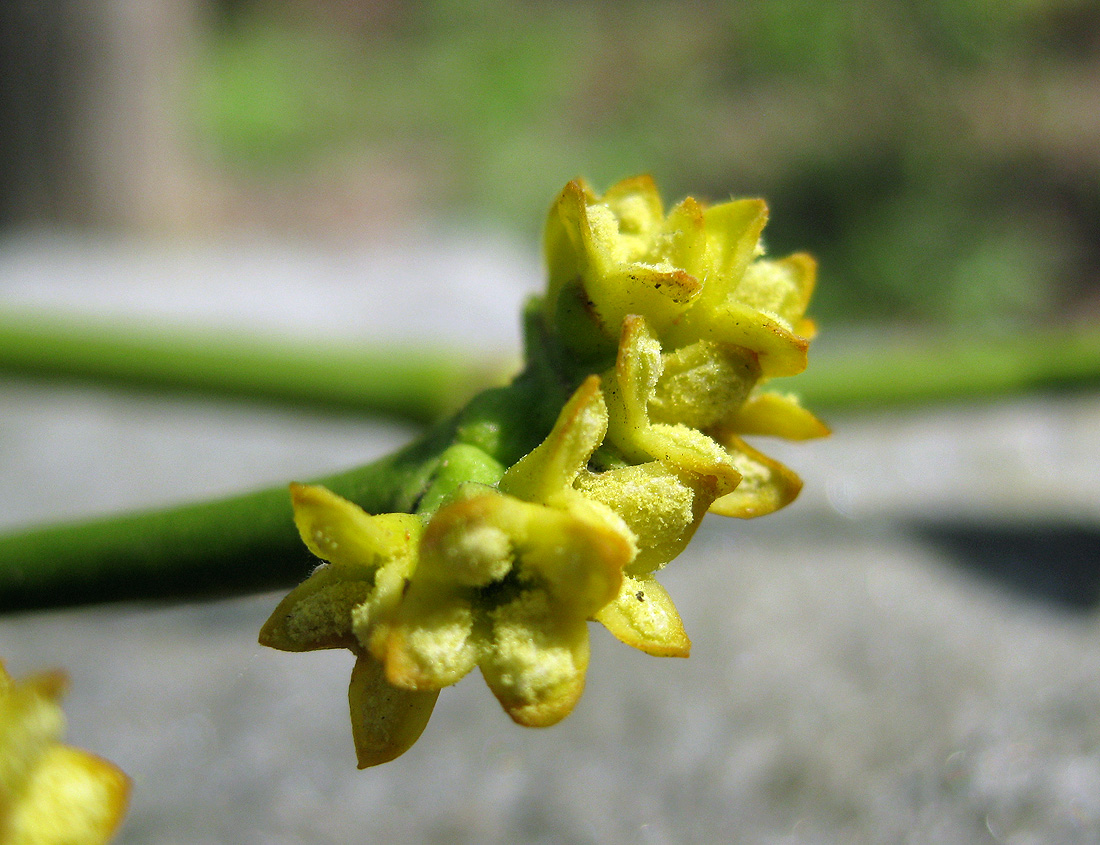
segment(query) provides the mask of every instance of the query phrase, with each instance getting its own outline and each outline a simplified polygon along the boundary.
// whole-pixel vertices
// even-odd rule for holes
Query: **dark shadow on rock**
[[[1077,523],[1042,522],[1028,523],[1009,523],[939,520],[924,520],[907,524],[910,531],[965,569],[992,580],[1028,598],[1052,604],[1062,609],[1077,612],[1093,611],[1100,603],[1100,527]]]

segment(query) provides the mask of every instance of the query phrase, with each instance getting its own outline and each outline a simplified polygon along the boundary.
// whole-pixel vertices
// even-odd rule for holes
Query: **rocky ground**
[[[683,612],[694,647],[689,661],[653,659],[622,646],[595,626],[588,688],[574,715],[553,729],[525,730],[511,724],[476,674],[445,693],[423,738],[406,756],[377,770],[356,771],[346,712],[348,653],[284,654],[256,646],[256,631],[279,598],[273,594],[192,605],[122,605],[9,616],[0,621],[0,654],[15,675],[62,665],[72,676],[69,740],[118,762],[135,780],[135,793],[121,843],[714,843],[1083,843],[1100,841],[1100,460],[1100,395],[1048,396],[835,419],[831,440],[776,449],[807,481],[803,497],[787,511],[752,523],[710,519],[663,579]],[[0,243],[0,303],[255,328],[291,335],[390,338],[421,334],[491,352],[515,348],[517,304],[540,283],[536,258],[494,239],[452,239],[432,255],[411,243],[338,250],[255,243],[199,248],[21,238]],[[147,395],[7,377],[0,381],[0,526],[170,502],[313,476],[377,456],[412,435],[402,426],[227,402]]]

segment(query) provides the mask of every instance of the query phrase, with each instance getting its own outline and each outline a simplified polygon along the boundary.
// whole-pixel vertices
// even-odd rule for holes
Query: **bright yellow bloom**
[[[604,436],[607,414],[595,376],[579,388],[547,440],[510,471],[497,488],[466,484],[424,524],[420,517],[396,514],[373,516],[323,488],[295,485],[292,490],[296,521],[302,538],[315,555],[329,562],[285,598],[261,631],[261,643],[288,651],[348,647],[358,656],[350,693],[360,766],[374,765],[402,754],[424,729],[440,688],[455,683],[477,665],[506,711],[521,725],[549,725],[569,714],[581,694],[588,657],[587,621],[616,595],[635,549],[633,536],[614,511],[573,491],[572,483]]]
[[[354,630],[353,618],[386,621],[399,603],[408,578],[416,564],[417,549],[423,528],[420,518],[404,514],[368,515],[359,507],[319,486],[292,485],[291,492],[297,528],[308,549],[327,563],[285,597],[262,628],[259,643],[290,652],[343,647],[357,654],[349,691],[354,743],[360,768],[377,765],[400,756],[419,738],[431,715],[439,691],[416,692],[394,688],[386,681],[384,668],[370,651],[369,635],[361,642]],[[383,622],[374,626],[384,638]]]
[[[547,439],[506,473],[496,490],[472,485],[433,516],[425,533],[420,560],[385,653],[388,678],[397,685],[426,690],[454,683],[477,665],[505,710],[518,723],[534,727],[552,724],[569,714],[582,693],[589,652],[586,622],[619,593],[625,566],[636,556],[633,534],[614,510],[577,492],[572,486],[603,438],[608,416],[596,376],[585,381],[564,408]]]
[[[417,501],[424,515],[370,515],[321,487],[292,487],[296,523],[309,550],[327,562],[282,602],[262,631],[261,642],[288,650],[346,646],[358,655],[350,692],[360,766],[384,762],[407,749],[424,728],[439,691],[478,667],[505,710],[521,725],[549,726],[570,713],[582,693],[589,654],[587,620],[597,620],[622,642],[654,655],[687,657],[691,647],[679,614],[655,574],[683,550],[707,512],[746,518],[767,514],[793,501],[802,483],[790,470],[748,445],[742,438],[764,434],[802,440],[827,434],[827,428],[788,395],[760,390],[765,380],[802,371],[813,327],[804,314],[814,282],[814,263],[802,254],[771,262],[759,244],[767,210],[760,200],[735,201],[707,209],[689,198],[665,215],[653,182],[645,177],[623,181],[599,198],[580,181],[569,183],[550,212],[545,242],[550,284],[545,298],[529,311],[529,367],[522,390],[495,392],[481,407],[498,408],[575,388],[544,441],[508,469],[472,442],[458,442],[446,449]],[[491,416],[477,427],[485,450],[515,434]],[[541,409],[521,408],[509,425],[542,418]]]
[[[110,839],[123,819],[129,799],[130,781],[115,765],[88,753],[59,743],[66,723],[59,703],[67,682],[61,673],[46,673],[15,683],[0,662],[0,845],[98,845]]]
[[[554,335],[579,366],[597,359],[616,340],[615,366],[603,374],[608,393],[609,428],[602,452],[616,456],[626,465],[583,476],[577,485],[621,514],[638,538],[639,551],[618,598],[596,617],[622,640],[653,654],[687,655],[689,643],[671,601],[652,575],[683,549],[707,511],[748,519],[782,508],[797,496],[802,483],[790,470],[749,446],[739,435],[770,435],[800,439],[822,436],[829,430],[789,396],[759,390],[764,379],[801,372],[814,326],[803,316],[814,284],[815,266],[810,257],[800,254],[778,261],[765,260],[759,238],[768,212],[761,200],[739,200],[706,209],[689,197],[665,216],[656,188],[647,176],[621,181],[599,198],[580,180],[567,185],[551,210],[544,239],[550,278],[541,313]]]
[[[815,267],[811,257],[800,254],[778,261],[763,260],[760,236],[767,219],[767,207],[761,199],[740,200],[705,208],[690,196],[665,215],[657,189],[648,176],[621,181],[599,198],[579,179],[568,184],[552,208],[544,235],[550,281],[544,307],[551,321],[582,311],[608,340],[615,341],[628,314],[644,316],[664,348],[679,349],[700,341],[749,350],[765,376],[793,375],[804,369],[813,325],[803,316],[814,285]],[[566,341],[582,347],[589,338],[577,338]]]

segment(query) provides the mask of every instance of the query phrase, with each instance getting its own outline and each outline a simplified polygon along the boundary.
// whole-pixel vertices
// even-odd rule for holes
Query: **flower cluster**
[[[59,743],[65,721],[59,702],[67,683],[62,673],[44,673],[16,683],[0,662],[0,843],[72,843],[76,845],[99,845],[110,839],[124,816],[129,796],[130,780],[112,764],[86,752]]]
[[[812,258],[799,254],[778,261],[764,260],[760,237],[768,212],[762,200],[739,200],[706,209],[689,197],[665,215],[655,184],[646,176],[622,181],[598,198],[581,180],[568,183],[551,210],[544,239],[550,282],[541,310],[549,335],[562,347],[567,366],[580,367],[599,360],[601,347],[614,349],[614,364],[601,373],[609,409],[608,431],[593,471],[584,472],[575,486],[620,514],[635,535],[640,552],[626,568],[620,594],[594,617],[622,641],[652,654],[686,656],[690,645],[673,605],[653,575],[685,547],[706,512],[749,519],[782,508],[796,497],[802,483],[790,470],[748,446],[741,435],[770,435],[802,440],[822,436],[829,430],[791,396],[758,389],[768,377],[794,375],[804,369],[813,324],[804,316],[816,275]]]
[[[261,643],[289,651],[346,646],[357,655],[350,691],[354,736],[360,767],[386,762],[404,752],[423,731],[439,691],[478,667],[503,708],[521,725],[548,726],[567,716],[581,695],[588,659],[587,620],[595,619],[623,642],[653,655],[687,656],[691,645],[672,600],[655,575],[684,548],[707,511],[746,518],[773,512],[796,497],[801,483],[791,471],[748,446],[743,435],[768,435],[802,439],[824,435],[828,429],[789,396],[760,389],[768,377],[793,375],[804,368],[812,325],[804,316],[814,280],[814,262],[801,254],[777,261],[763,259],[760,239],[767,208],[758,200],[736,201],[706,209],[690,197],[665,215],[655,186],[645,177],[620,182],[600,198],[580,181],[569,183],[552,208],[545,235],[549,289],[534,311],[539,343],[529,343],[530,366],[570,393],[546,439],[507,469],[448,487],[417,514],[370,514],[320,486],[292,486],[296,524],[307,547],[326,563],[283,600],[261,632]],[[458,442],[453,448],[465,454],[476,447]]]

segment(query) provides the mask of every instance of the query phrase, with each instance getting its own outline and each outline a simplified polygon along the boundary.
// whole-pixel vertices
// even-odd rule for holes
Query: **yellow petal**
[[[409,534],[409,520],[393,514],[370,516],[362,508],[321,486],[292,484],[290,488],[296,526],[303,540],[312,553],[323,560],[359,569],[374,568],[395,555],[406,553],[411,541]]]
[[[803,407],[794,395],[769,392],[760,392],[752,395],[732,414],[724,419],[719,429],[733,434],[776,436],[792,440],[804,440],[830,435],[830,428]],[[724,435],[720,433],[715,435],[719,441],[723,441]]]
[[[624,323],[618,359],[607,393],[609,420],[607,440],[631,462],[642,463],[656,459],[681,470],[714,479],[719,496],[729,492],[739,483],[740,476],[725,450],[706,435],[685,425],[650,424],[648,406],[662,372],[662,361],[659,343],[653,338],[644,319],[630,316]]]
[[[663,205],[656,185],[650,175],[641,175],[624,179],[609,188],[601,199],[613,212],[618,219],[620,233],[627,238],[633,236],[645,239],[661,227],[664,217]]]
[[[353,669],[349,689],[349,699],[353,737],[359,769],[388,762],[400,756],[414,744],[427,725],[438,697],[438,690],[414,691],[394,687],[387,681],[383,665],[371,655],[360,651]]]
[[[367,599],[353,608],[351,614],[352,631],[359,646],[384,656],[387,641],[399,607],[417,565],[416,540],[424,530],[419,518],[407,515],[392,515],[408,519],[410,523],[410,533],[416,546],[407,556],[398,556],[380,567],[375,575],[374,586]]]
[[[635,552],[633,538],[619,519],[601,505],[580,503],[568,511],[533,506],[526,511],[528,519],[519,541],[520,547],[517,564],[517,575],[525,581],[535,575],[558,600],[582,618],[588,618],[618,593],[623,569],[632,559]]]
[[[708,341],[701,341],[663,354],[663,370],[648,404],[652,421],[672,424],[681,423],[697,429],[706,430],[727,417],[743,404],[751,389],[759,379],[760,371],[757,356],[740,347],[724,346]]]
[[[562,409],[552,431],[542,443],[508,470],[499,483],[500,491],[535,503],[548,504],[564,490],[568,489],[604,438],[607,426],[607,410],[600,387],[600,378],[593,374],[583,382]]]
[[[624,264],[598,276],[590,276],[585,279],[585,286],[605,332],[616,336],[627,316],[643,313],[658,331],[662,331],[687,311],[692,302],[702,291],[703,285],[698,278],[681,269],[667,265]]]
[[[402,689],[419,691],[436,690],[458,682],[475,667],[480,651],[474,629],[474,615],[472,605],[456,592],[448,591],[437,585],[413,582],[387,639],[384,660],[388,682]]]
[[[769,216],[765,201],[757,199],[744,199],[713,206],[704,212],[704,221],[707,234],[709,258],[713,270],[708,274],[706,288],[699,302],[699,307],[711,307],[725,301],[740,282],[746,269],[759,250],[760,236]]]
[[[795,331],[808,306],[816,282],[816,261],[806,253],[797,253],[778,260],[761,259],[749,265],[736,292],[737,299],[759,311],[776,316]]]
[[[644,318],[632,315],[624,321],[615,368],[611,378],[607,379],[607,400],[609,415],[607,438],[631,462],[640,463],[653,458],[646,448],[645,438],[649,427],[648,403],[662,371],[661,346],[649,331]]]
[[[808,256],[799,255],[776,261],[761,259],[750,264],[733,296],[738,302],[775,319],[791,330],[803,315],[808,302],[807,289],[812,289],[815,268]]]
[[[399,589],[415,564],[415,554],[422,528],[419,518],[406,514],[368,515],[359,507],[322,487],[293,484],[291,489],[296,525],[313,554],[335,562],[317,568],[310,577],[284,597],[261,630],[259,643],[288,652],[342,647],[353,648],[368,635],[366,631],[353,631],[353,611],[373,597],[375,608],[394,605],[393,593]],[[382,595],[375,595],[381,569],[392,569],[389,579],[381,579],[389,588]]]
[[[452,587],[482,587],[502,579],[511,571],[515,557],[514,548],[515,518],[504,497],[489,488],[480,488],[486,491],[450,503],[437,510],[426,527],[420,549],[421,559],[414,588],[421,584],[438,584],[442,596]]]
[[[588,632],[585,620],[568,615],[541,590],[527,590],[512,601],[496,609],[492,615],[491,646],[479,664],[488,685],[509,716],[520,725],[540,727],[555,724],[570,713],[582,695],[589,654]]]
[[[587,215],[587,205],[596,198],[583,180],[576,179],[568,183],[551,206],[544,232],[544,251],[548,272],[548,284],[546,303],[552,315],[559,294],[563,285],[584,275],[588,270],[590,255],[587,245],[591,243],[592,235]]]
[[[659,266],[666,263],[673,267],[682,269],[692,276],[699,277],[706,273],[707,240],[704,222],[704,209],[693,197],[688,197],[670,211],[661,230],[656,236],[650,246],[647,262]]]
[[[284,651],[297,652],[329,648],[350,648],[355,646],[356,639],[352,631],[352,610],[367,599],[373,588],[373,569],[361,573],[359,577],[332,565],[325,565],[320,567],[305,581],[283,598],[261,629],[259,644]]]
[[[655,656],[689,657],[691,644],[677,610],[667,592],[652,576],[627,577],[618,596],[594,617],[623,643]]]
[[[743,477],[741,484],[732,492],[716,500],[711,506],[711,512],[719,515],[742,518],[752,518],[765,515],[786,506],[796,498],[802,487],[802,481],[787,467],[755,450],[736,437],[730,437],[725,443]]]
[[[65,722],[59,702],[68,684],[63,672],[46,672],[15,683],[0,661],[0,842],[33,845],[37,843],[70,843],[94,845],[108,841],[126,811],[130,781],[116,766],[95,756],[60,744]]]
[[[702,284],[692,273],[703,271],[706,248],[701,207],[690,198],[676,208],[667,220],[663,218],[656,189],[647,177],[618,183],[601,200],[590,195],[570,194],[571,209],[567,216],[577,221],[570,230],[576,233],[570,240],[585,256],[568,264],[582,280],[588,302],[609,336],[616,337],[623,318],[629,313],[643,313],[660,326],[671,320],[702,290]],[[557,297],[557,289],[552,286],[552,295]]]
[[[88,753],[55,743],[47,750],[31,774],[25,787],[23,800],[17,802],[8,821],[7,836],[2,840],[7,845],[51,845],[56,842],[71,845],[101,845],[111,838],[125,815],[130,793],[130,780],[114,765]]]
[[[673,466],[680,470],[713,479],[719,496],[732,491],[741,481],[741,474],[737,465],[726,451],[710,437],[685,425],[658,425],[651,425],[646,440],[649,453],[655,458]]]
[[[795,334],[791,326],[783,324],[778,317],[767,315],[732,297],[710,309],[693,308],[682,321],[669,330],[667,342],[674,347],[687,345],[701,339],[746,348],[757,355],[762,374],[767,377],[791,376],[803,371],[807,364],[808,339]]]
[[[625,569],[629,572],[650,572],[663,566],[679,554],[687,544],[716,496],[716,490],[701,477],[678,472],[658,460],[637,465],[620,467],[597,473],[586,473],[578,479],[577,488],[586,496],[607,506],[623,520],[636,539],[637,554]]]
[[[65,718],[59,702],[68,682],[62,672],[43,673],[17,682],[13,681],[0,662],[0,766],[0,819],[5,805],[13,800],[13,795],[22,790],[22,786],[43,753],[64,734]]]

